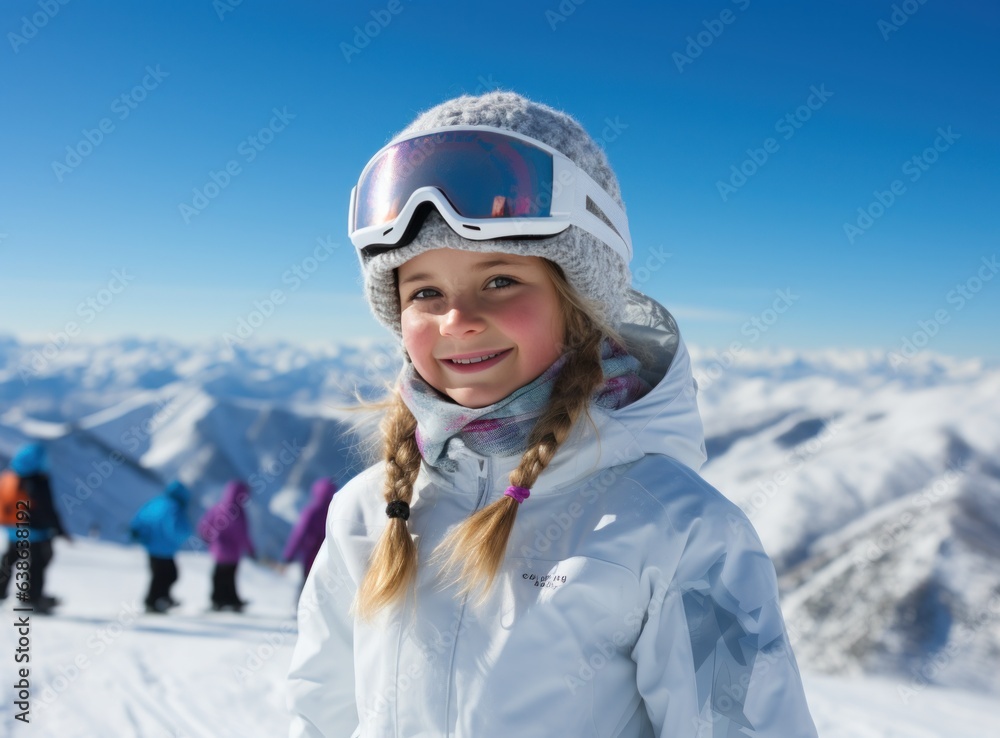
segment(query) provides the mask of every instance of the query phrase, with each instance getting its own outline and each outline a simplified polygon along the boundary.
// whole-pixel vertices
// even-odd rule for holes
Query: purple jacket
[[[249,497],[249,489],[245,482],[234,480],[226,484],[221,500],[207,511],[200,521],[197,528],[199,536],[209,543],[209,549],[215,561],[221,564],[236,564],[244,553],[254,557],[255,551],[248,532],[247,520],[243,505]]]
[[[283,553],[283,558],[287,563],[296,558],[301,558],[305,574],[309,573],[313,562],[325,538],[325,524],[327,512],[337,488],[336,484],[331,479],[321,478],[314,483],[311,490],[311,498],[303,510],[289,537]]]

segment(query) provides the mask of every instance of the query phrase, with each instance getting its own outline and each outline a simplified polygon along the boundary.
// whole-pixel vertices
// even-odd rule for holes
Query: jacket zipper
[[[491,482],[492,460],[488,458],[478,460],[479,469],[478,474],[478,496],[474,511],[478,511],[488,494]]]
[[[446,729],[449,724],[450,704],[453,679],[454,660],[458,645],[459,637],[463,629],[464,615],[468,599],[468,594],[462,600],[456,626],[456,630],[452,648],[452,657],[448,669],[448,688],[446,696],[446,708],[445,723]],[[492,459],[488,457],[477,460],[478,468],[477,472],[478,488],[478,496],[473,512],[478,511],[488,497],[492,479]],[[453,735],[449,728],[447,736]]]

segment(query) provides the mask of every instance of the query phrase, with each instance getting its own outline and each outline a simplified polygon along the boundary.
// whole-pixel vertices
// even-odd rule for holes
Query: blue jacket
[[[137,513],[130,524],[130,532],[147,550],[151,556],[162,558],[172,558],[180,548],[193,534],[193,530],[187,518],[187,505],[190,495],[186,487],[179,482],[172,482],[163,493],[146,503]]]

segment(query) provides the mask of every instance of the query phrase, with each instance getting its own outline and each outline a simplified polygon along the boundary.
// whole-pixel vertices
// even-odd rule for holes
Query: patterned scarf
[[[451,471],[457,470],[457,463],[448,456],[449,447],[461,444],[478,453],[488,456],[508,456],[521,453],[526,449],[530,432],[547,405],[555,382],[568,357],[564,354],[536,379],[494,404],[481,408],[466,408],[447,398],[424,381],[410,363],[406,365],[400,387],[402,399],[417,420],[416,440],[420,451],[427,464]],[[620,347],[605,339],[602,345],[601,361],[605,382],[594,393],[592,403],[606,409],[618,409],[635,401],[650,391],[651,387],[637,374],[641,363]]]

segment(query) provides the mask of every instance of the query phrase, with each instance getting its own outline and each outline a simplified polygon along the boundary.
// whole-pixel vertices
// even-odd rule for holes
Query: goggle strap
[[[627,264],[631,259],[631,254],[628,242],[610,226],[592,212],[586,210],[577,221],[575,218],[573,223],[594,236],[620,254]]]
[[[627,263],[632,259],[632,245],[626,217],[623,209],[598,183],[579,167],[570,162],[574,169],[579,185],[576,189],[573,223],[594,235],[619,253]],[[587,207],[588,198],[607,219],[611,225]]]
[[[626,244],[628,251],[628,258],[631,259],[631,240],[628,225],[628,220],[623,208],[597,182],[581,170],[587,189],[586,195],[610,222],[612,227]],[[586,211],[586,203],[584,205]]]

